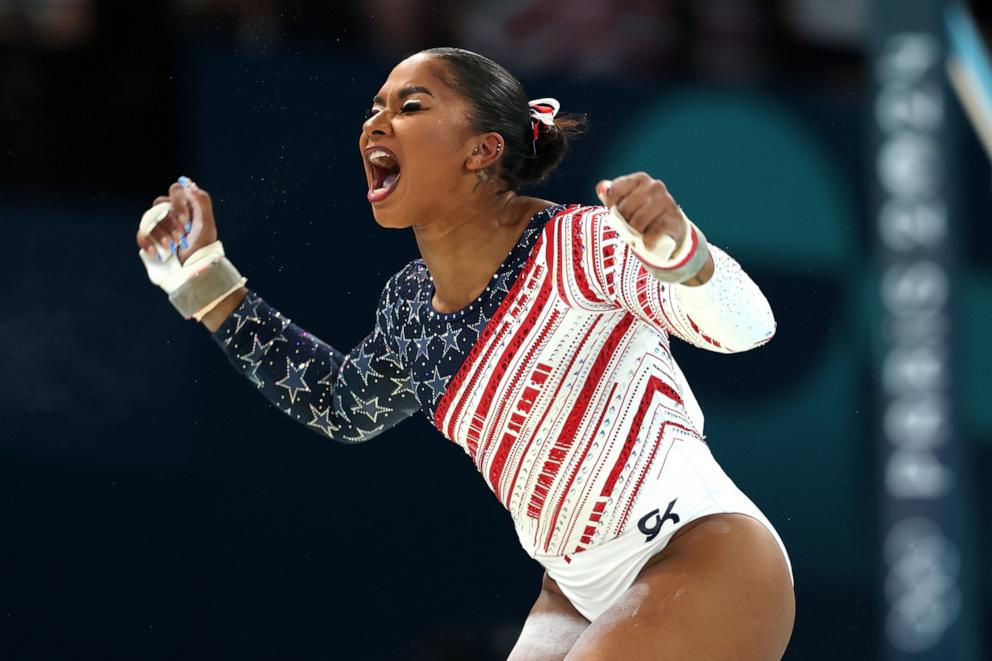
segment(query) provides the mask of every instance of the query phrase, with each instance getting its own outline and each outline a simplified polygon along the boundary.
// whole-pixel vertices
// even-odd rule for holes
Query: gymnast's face
[[[444,62],[430,56],[419,54],[402,61],[395,67],[373,100],[367,119],[363,125],[359,143],[368,184],[368,196],[376,222],[385,227],[408,227],[430,219],[440,203],[450,204],[470,189],[475,174],[465,165],[472,155],[474,142],[467,118],[470,107],[467,101],[443,81],[446,72]]]

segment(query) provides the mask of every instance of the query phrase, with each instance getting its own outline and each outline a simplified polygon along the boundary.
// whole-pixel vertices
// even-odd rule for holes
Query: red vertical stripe
[[[490,483],[498,499],[502,502],[502,494],[499,486],[504,467],[514,443],[519,441],[517,434],[510,437],[504,436],[493,459],[489,473]],[[543,336],[533,343],[528,354],[521,363],[522,368],[529,365],[532,361],[537,348],[543,344]],[[553,310],[547,324],[541,331],[542,336],[546,335],[556,322],[561,313],[557,310]],[[495,434],[496,430],[493,424],[493,430],[483,446],[476,464],[481,466],[482,459],[485,455],[486,448]],[[547,380],[548,372],[539,372],[534,375],[533,380],[542,384]],[[502,415],[501,411],[494,419],[499,420]],[[501,409],[508,403],[504,400],[501,404]],[[530,412],[529,407],[526,413]],[[519,433],[519,429],[515,430]]]
[[[549,401],[555,401],[570,372],[578,356],[582,354],[585,346],[592,332],[603,316],[597,315],[592,318],[592,322],[573,353],[569,362],[565,367],[557,386]],[[548,406],[545,410],[526,443],[520,455],[522,457],[526,455],[542,426],[552,407]],[[522,462],[517,462],[517,466],[506,494],[505,506],[509,507],[514,487],[519,474]]]
[[[571,242],[572,262],[577,285],[581,293],[588,301],[595,302],[603,302],[589,285],[583,266],[583,248],[582,224],[578,218],[573,215],[572,224],[572,233]],[[594,261],[597,257],[594,253],[593,257]]]
[[[482,371],[476,368],[486,365],[505,333],[509,330],[510,324],[506,318],[508,312],[526,281],[526,277],[534,268],[545,233],[538,239],[521,273],[491,319],[500,321],[497,334],[480,360],[479,354],[491,336],[496,332],[492,320],[485,328],[479,340],[472,348],[459,370],[453,378],[438,404],[434,417],[434,423],[437,428],[445,432],[448,438],[454,440],[454,428],[468,400],[474,394],[475,384]],[[450,407],[455,394],[471,373],[469,387],[465,389],[465,394],[457,403],[447,429],[444,428],[443,422]],[[477,448],[471,447],[473,454]]]
[[[497,390],[500,386],[516,353],[524,343],[526,337],[534,328],[538,319],[543,312],[550,298],[551,281],[545,271],[541,286],[533,306],[513,336],[504,352],[500,355],[490,377],[485,386],[483,396],[475,412],[477,416],[487,417]],[[493,429],[481,447],[481,451],[473,455],[473,459],[479,466],[493,435],[497,432],[493,424]],[[522,371],[518,371],[511,383],[503,385],[502,390],[507,393],[515,391],[515,382]],[[534,353],[538,345],[533,343],[530,348],[530,356]],[[522,370],[527,370],[528,364],[525,359],[520,366]],[[508,403],[504,400],[500,402],[501,408]]]
[[[567,451],[573,445],[578,427],[589,405],[593,393],[599,384],[608,364],[614,356],[617,347],[635,319],[630,315],[624,315],[611,332],[595,359],[574,406],[567,419],[555,443],[555,448]],[[538,484],[528,506],[528,516],[538,519],[545,503],[547,491],[560,468],[561,462],[552,458],[546,461],[538,480]]]
[[[614,395],[617,387],[617,383],[613,383],[607,396],[600,416],[591,434],[587,436],[586,443],[581,455],[575,463],[568,479],[563,488],[559,490],[560,496],[548,526],[549,531],[545,544],[545,551],[548,548],[553,531],[556,524],[562,508],[565,496],[570,490],[579,470],[596,438]]]
[[[500,342],[501,336],[497,337],[490,345],[490,350],[480,359],[483,347],[487,345],[488,341],[497,330],[502,334],[506,329],[506,324],[502,322],[525,281],[524,277],[518,276],[510,290],[487,324],[475,345],[470,350],[458,371],[451,380],[440,400],[434,414],[434,425],[450,439],[457,442],[454,436],[455,423],[460,417],[466,402],[475,387],[471,382],[478,374],[478,368],[486,364],[491,352],[491,348]],[[529,256],[521,270],[521,276],[531,272],[548,237],[548,226],[554,223],[556,219],[573,211],[577,205],[569,205],[548,221],[532,248]],[[456,404],[454,400],[457,393],[468,379],[473,387],[466,388],[465,394]],[[444,421],[453,405],[456,409],[446,430]]]

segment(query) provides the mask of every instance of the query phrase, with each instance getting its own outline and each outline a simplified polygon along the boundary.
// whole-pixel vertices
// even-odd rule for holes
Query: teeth
[[[369,161],[374,165],[381,167],[390,167],[395,165],[395,160],[390,154],[382,150],[373,150],[368,157]]]

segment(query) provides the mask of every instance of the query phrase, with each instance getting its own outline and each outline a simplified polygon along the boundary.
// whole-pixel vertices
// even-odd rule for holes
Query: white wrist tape
[[[653,250],[647,248],[642,234],[631,226],[613,206],[607,218],[607,222],[629,246],[648,271],[660,280],[672,283],[680,283],[691,279],[697,275],[709,259],[708,242],[699,228],[679,209],[684,223],[685,237],[679,247],[674,238],[667,234],[662,235]]]
[[[159,286],[169,294],[169,300],[185,319],[195,318],[198,322],[222,300],[246,283],[247,278],[243,277],[225,256],[221,241],[216,241],[198,250],[188,257],[183,265],[178,258],[170,258],[161,262],[150,256],[144,250],[139,251],[139,257],[145,265],[150,281]]]

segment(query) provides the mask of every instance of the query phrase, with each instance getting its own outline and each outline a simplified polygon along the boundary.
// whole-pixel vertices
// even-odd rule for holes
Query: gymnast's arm
[[[697,278],[682,284],[670,284],[657,280],[638,258],[634,252],[607,223],[608,210],[603,207],[592,207],[576,217],[582,249],[575,251],[580,258],[576,267],[587,279],[592,293],[608,304],[624,308],[642,321],[700,348],[723,353],[743,352],[760,346],[771,340],[776,330],[776,321],[766,297],[734,258],[710,243],[712,263],[705,266]]]
[[[384,327],[386,315],[381,303],[374,330],[346,355],[295,325],[251,290],[241,288],[230,295],[201,320],[234,367],[254,385],[272,404],[304,426],[337,441],[352,443],[368,440],[413,414],[418,407],[408,374],[388,343]]]
[[[374,329],[347,356],[298,327],[244,285],[246,280],[228,261],[218,238],[211,197],[191,180],[183,177],[169,188],[168,196],[158,196],[140,221],[136,239],[150,280],[168,293],[171,301],[184,317],[202,320],[235,369],[248,379],[275,406],[301,424],[335,440],[351,443],[367,440],[410,416],[418,407],[411,380],[393,340],[395,310],[389,299],[395,280],[390,280],[380,297]]]
[[[718,247],[709,245],[712,262],[712,274],[702,283],[691,280],[684,284],[670,285],[672,314],[671,324],[676,335],[701,348],[727,353],[746,351],[766,344],[774,337],[777,326],[770,304],[758,286],[733,257]]]

